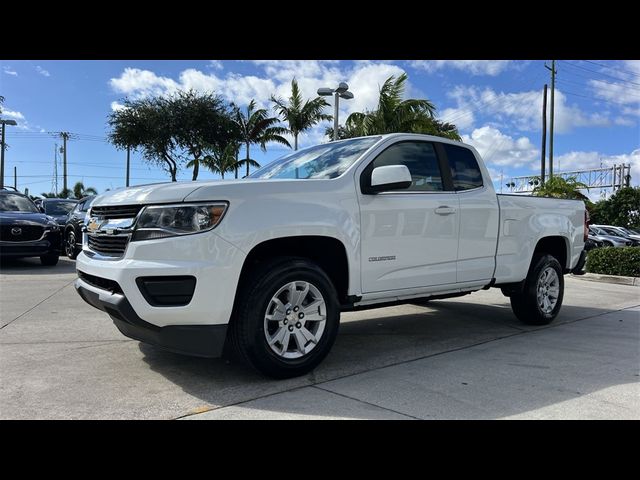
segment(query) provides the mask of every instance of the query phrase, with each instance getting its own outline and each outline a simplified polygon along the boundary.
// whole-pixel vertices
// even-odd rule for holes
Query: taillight
[[[589,231],[589,226],[590,218],[588,210],[585,207],[584,231],[584,236],[583,240],[585,243],[588,239]]]

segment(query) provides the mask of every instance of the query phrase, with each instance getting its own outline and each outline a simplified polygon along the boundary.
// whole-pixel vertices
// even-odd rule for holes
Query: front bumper
[[[52,236],[50,239],[48,234],[44,239],[40,240],[19,242],[0,242],[0,257],[12,257],[16,258],[25,257],[31,257],[43,255],[49,253],[60,253],[60,242],[59,235]]]
[[[176,325],[159,327],[143,320],[136,313],[127,299],[123,294],[113,293],[90,285],[78,278],[74,284],[79,295],[89,304],[109,314],[116,326],[123,335],[136,340],[154,345],[173,352],[200,357],[218,357],[222,355],[227,331],[227,325]]]

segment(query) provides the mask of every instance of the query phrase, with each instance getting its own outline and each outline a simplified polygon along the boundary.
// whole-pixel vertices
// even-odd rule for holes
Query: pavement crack
[[[316,384],[310,387],[329,393],[339,396],[343,398],[351,400],[371,406],[380,409],[391,412],[398,415],[417,420],[421,420],[421,418],[414,416],[386,407],[360,399],[344,394],[340,393],[324,388],[320,387]]]
[[[75,279],[64,285],[42,300],[35,305],[4,325],[0,326],[0,330],[4,329],[7,326],[11,324],[25,315],[29,313],[42,304],[73,283]]]

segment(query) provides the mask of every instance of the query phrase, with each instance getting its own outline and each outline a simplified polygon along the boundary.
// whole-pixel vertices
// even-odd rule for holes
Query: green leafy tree
[[[640,229],[640,187],[625,187],[620,189],[607,200],[598,201],[591,212],[591,223],[596,224],[615,225],[636,230]]]
[[[212,94],[201,94],[190,91],[188,92],[179,92],[168,99],[168,103],[172,118],[171,126],[176,145],[184,150],[188,159],[188,163],[193,169],[192,180],[197,180],[199,170],[200,160],[209,152],[217,148],[222,148],[238,136],[237,127],[234,122],[229,104],[220,97]]]
[[[544,185],[539,185],[533,188],[533,194],[534,196],[581,200],[590,203],[588,197],[581,192],[580,189],[586,189],[587,185],[581,182],[578,182],[574,176],[567,179],[559,176],[554,176],[554,177],[547,179]]]
[[[76,199],[80,199],[90,195],[97,195],[97,190],[93,187],[85,187],[83,182],[76,182],[73,188],[73,194]]]
[[[274,109],[278,114],[283,122],[288,125],[286,131],[292,135],[294,139],[294,150],[298,150],[298,140],[299,134],[311,128],[321,121],[326,120],[332,120],[332,116],[323,113],[325,107],[330,105],[323,97],[317,96],[316,98],[304,101],[297,82],[295,78],[291,81],[291,96],[286,100],[271,95],[271,100],[274,104]]]
[[[216,148],[221,148],[238,135],[237,129],[232,119],[230,106],[218,96],[208,93],[182,92],[169,96],[124,101],[124,108],[114,111],[109,117],[108,123],[111,129],[109,139],[117,147],[123,149],[129,147],[137,149],[141,152],[145,161],[163,166],[169,173],[172,181],[176,181],[178,169],[187,162],[193,170],[192,181],[198,178],[200,162],[205,156]]]
[[[456,140],[461,140],[455,125],[437,120],[434,116],[436,108],[433,103],[426,99],[403,99],[406,88],[407,75],[402,73],[399,77],[391,76],[384,83],[380,89],[377,109],[351,113],[347,119],[344,126],[339,126],[338,138],[350,138],[362,136],[402,132],[403,133],[418,133],[434,135]],[[333,128],[327,128],[325,132],[331,139],[333,135]]]
[[[239,130],[239,138],[246,150],[246,158],[238,161],[238,167],[246,166],[246,175],[248,176],[250,172],[250,167],[260,167],[259,163],[250,157],[250,147],[255,144],[259,145],[262,151],[265,152],[267,143],[272,142],[277,143],[291,147],[289,143],[282,135],[289,133],[286,128],[278,126],[279,120],[277,117],[269,117],[266,109],[256,109],[256,105],[255,100],[252,100],[247,107],[246,112],[234,105],[234,118]],[[238,173],[236,169],[234,177],[238,178]]]
[[[124,108],[114,111],[109,115],[108,124],[112,131],[107,135],[110,142],[120,149],[132,148],[137,149],[141,152],[144,160],[150,163],[161,166],[167,170],[173,182],[177,181],[177,173],[181,160],[177,144],[173,136],[172,128],[171,109],[168,99],[160,97],[135,100],[125,99]]]
[[[58,196],[59,195],[53,192],[49,192],[47,193],[41,193],[41,196],[45,198],[57,198]]]

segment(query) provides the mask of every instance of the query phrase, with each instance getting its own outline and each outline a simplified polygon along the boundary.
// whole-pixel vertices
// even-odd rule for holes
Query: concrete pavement
[[[104,314],[86,305],[73,290],[73,262],[63,259],[57,267],[41,267],[37,259],[3,263],[0,280],[0,418],[266,418],[640,418],[640,292],[637,287],[590,282],[566,277],[567,288],[562,313],[550,327],[523,327],[512,314],[507,300],[498,290],[482,291],[466,297],[431,302],[428,307],[410,305],[345,314],[334,349],[319,369],[304,377],[283,381],[268,380],[238,364],[174,355],[123,337]]]

